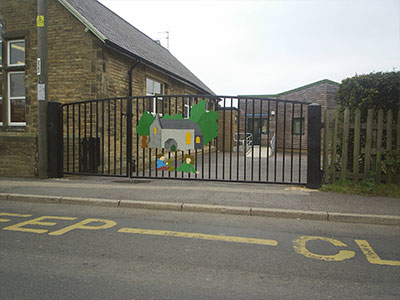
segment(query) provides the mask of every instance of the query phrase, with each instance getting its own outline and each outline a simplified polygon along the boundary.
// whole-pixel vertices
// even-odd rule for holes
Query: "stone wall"
[[[233,109],[231,110],[225,109],[227,110],[218,110],[219,115],[218,122],[218,151],[233,152],[237,150],[237,145],[235,141],[235,134],[237,134],[238,126],[238,122],[237,118],[238,114],[238,111]],[[223,122],[225,117],[225,123]]]
[[[128,71],[137,61],[120,54],[112,49],[107,47],[96,37],[78,20],[56,0],[49,0],[48,7],[48,81],[49,101],[57,101],[63,104],[81,100],[120,97],[128,97]],[[37,164],[36,156],[29,155],[19,149],[37,149],[36,141],[37,131],[37,79],[36,70],[37,48],[37,30],[36,26],[37,0],[1,0],[0,5],[0,17],[4,27],[4,39],[25,39],[26,50],[25,57],[26,127],[8,127],[6,123],[0,129],[1,136],[0,149],[7,149],[0,157],[0,176],[37,176],[35,169]],[[195,89],[150,67],[140,64],[133,71],[133,96],[146,95],[146,77],[150,77],[166,84],[166,94],[195,94],[200,92]],[[7,85],[3,82],[3,115],[7,110],[6,103]],[[17,169],[11,173],[5,164],[26,166],[26,170]],[[15,137],[19,142],[12,147],[7,144]],[[28,134],[25,145],[21,136]],[[133,148],[136,148],[136,139],[133,139]],[[4,79],[8,70],[3,70]],[[171,112],[175,106],[173,102]],[[74,117],[78,117],[77,110]],[[117,151],[120,145],[116,147]]]
[[[15,177],[30,177],[37,176],[37,138],[35,134],[29,133],[14,133],[12,136],[8,133],[0,132],[0,173],[2,176]]]

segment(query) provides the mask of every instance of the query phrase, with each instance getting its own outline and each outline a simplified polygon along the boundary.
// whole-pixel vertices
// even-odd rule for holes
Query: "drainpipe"
[[[135,170],[135,161],[132,160],[132,116],[133,118],[132,109],[132,96],[133,92],[132,85],[132,73],[134,69],[140,62],[139,59],[130,69],[128,72],[128,78],[129,82],[128,84],[129,90],[129,94],[127,100],[127,110],[126,114],[127,120],[127,143],[126,147],[127,153],[127,164],[126,168],[128,177],[132,177],[132,174]]]
[[[133,92],[132,89],[133,89],[132,84],[132,80],[133,78],[132,73],[135,68],[140,64],[140,60],[138,60],[130,69],[128,72],[129,88],[129,95],[127,96],[132,97]]]

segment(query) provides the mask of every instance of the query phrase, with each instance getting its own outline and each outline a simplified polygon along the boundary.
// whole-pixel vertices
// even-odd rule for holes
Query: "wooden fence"
[[[349,179],[354,181],[375,179],[376,182],[383,183],[396,183],[400,184],[400,174],[397,166],[397,172],[394,168],[393,161],[400,163],[400,110],[397,114],[397,123],[394,122],[392,109],[388,111],[384,119],[384,110],[379,110],[376,119],[373,109],[368,110],[367,123],[361,123],[361,112],[358,108],[351,117],[350,109],[346,109],[341,116],[337,113],[329,118],[327,110],[324,113],[324,136],[323,157],[324,183],[330,183],[337,179]]]

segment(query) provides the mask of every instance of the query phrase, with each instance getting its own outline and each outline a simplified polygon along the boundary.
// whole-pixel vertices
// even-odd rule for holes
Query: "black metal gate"
[[[310,159],[310,132],[309,113],[309,103],[285,100],[202,95],[166,95],[162,96],[127,97],[82,101],[62,105],[63,125],[63,169],[65,174],[76,174],[146,178],[163,178],[193,180],[303,184],[307,184],[307,166]],[[206,101],[206,112],[213,111],[218,112],[217,128],[218,134],[209,142],[196,149],[169,151],[164,147],[150,148],[148,144],[152,138],[150,134],[140,136],[135,129],[145,111],[161,119],[189,119],[192,107],[204,100]],[[192,172],[177,171],[189,154],[191,158]],[[157,168],[157,161],[161,155],[168,162],[169,170]],[[321,142],[317,132],[317,144]]]

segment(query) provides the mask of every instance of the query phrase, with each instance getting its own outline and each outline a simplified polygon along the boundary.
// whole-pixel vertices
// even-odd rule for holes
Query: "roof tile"
[[[83,17],[105,37],[107,41],[127,51],[133,55],[146,61],[167,72],[171,73],[179,78],[184,80],[201,89],[206,93],[214,94],[210,88],[209,88],[188,69],[171,54],[167,49],[160,45],[145,34],[133,26],[96,0],[64,0],[77,12]]]

